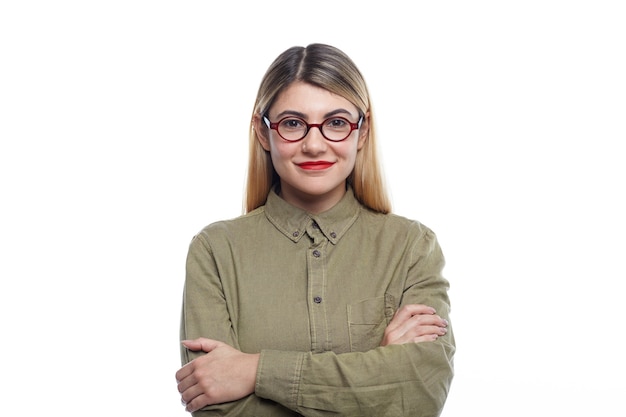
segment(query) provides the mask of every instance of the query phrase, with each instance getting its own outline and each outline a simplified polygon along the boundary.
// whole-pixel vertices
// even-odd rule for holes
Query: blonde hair
[[[369,134],[363,146],[357,154],[355,166],[347,181],[352,186],[356,199],[374,212],[391,213],[391,205],[385,189],[377,149],[374,118],[369,94],[364,78],[352,60],[340,50],[332,46],[321,44],[311,44],[306,47],[291,47],[278,56],[265,73],[258,91],[252,117],[261,117],[267,113],[276,98],[283,90],[294,82],[301,81],[317,86],[343,97],[356,106],[362,115],[369,114]],[[250,130],[249,145],[249,158],[244,205],[244,212],[249,212],[265,204],[268,193],[280,180],[273,166],[270,155],[261,145],[252,122]]]

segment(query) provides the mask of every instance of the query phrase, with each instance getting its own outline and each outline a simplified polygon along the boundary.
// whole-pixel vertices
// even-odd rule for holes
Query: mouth
[[[321,170],[326,169],[332,166],[334,163],[326,161],[313,161],[309,162],[305,162],[298,164],[299,167],[306,170]]]

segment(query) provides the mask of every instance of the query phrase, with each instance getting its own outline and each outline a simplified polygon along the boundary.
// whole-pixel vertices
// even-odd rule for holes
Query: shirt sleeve
[[[188,251],[186,266],[186,277],[183,295],[183,305],[181,327],[181,340],[202,337],[207,337],[224,342],[238,349],[239,347],[231,323],[216,263],[211,249],[205,238],[200,234],[193,238]],[[181,351],[183,364],[191,360],[191,353],[183,347]]]
[[[228,312],[216,263],[211,248],[201,233],[192,239],[187,256],[185,288],[183,294],[183,302],[180,331],[180,340],[206,337],[221,341],[239,349],[238,343],[234,334]],[[253,395],[238,401],[207,406],[191,414],[195,417],[218,415],[247,415],[247,410],[254,401]],[[183,365],[204,354],[204,352],[198,352],[188,351],[181,343],[181,361]]]
[[[327,352],[316,354],[305,352],[262,351],[257,373],[256,394],[261,397],[273,400],[305,416],[328,416],[332,415],[357,416],[410,415],[416,417],[439,416],[445,403],[453,376],[453,359],[455,344],[450,324],[448,333],[432,342],[412,343],[379,347],[366,352],[354,352],[338,354]],[[405,286],[400,306],[415,303],[424,304],[434,307],[439,315],[449,321],[450,305],[447,293],[449,285],[442,275],[444,256],[433,232],[417,223],[418,233],[410,251],[411,260],[409,264]]]

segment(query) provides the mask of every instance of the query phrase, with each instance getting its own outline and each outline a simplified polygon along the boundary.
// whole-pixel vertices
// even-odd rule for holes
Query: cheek
[[[341,157],[347,161],[351,162],[349,163],[354,163],[358,150],[357,143],[355,142],[353,143],[345,143],[346,146],[340,147],[342,148],[337,149],[336,153]]]
[[[289,146],[279,146],[284,144],[277,145],[276,143],[272,143],[270,151],[270,155],[273,163],[275,167],[282,165],[286,161],[290,160],[293,153]]]

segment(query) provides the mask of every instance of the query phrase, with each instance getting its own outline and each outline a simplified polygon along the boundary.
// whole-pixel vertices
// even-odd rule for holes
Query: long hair
[[[363,146],[357,153],[354,169],[347,179],[348,184],[352,186],[356,199],[365,206],[376,212],[385,213],[391,212],[391,205],[385,189],[377,151],[375,126],[370,97],[364,78],[352,60],[342,51],[332,46],[321,44],[311,44],[306,47],[291,47],[278,56],[265,73],[259,88],[252,115],[264,116],[280,93],[294,82],[301,81],[324,89],[345,98],[358,108],[360,113],[364,115],[369,113],[369,134]],[[249,141],[249,158],[244,205],[244,212],[249,212],[265,204],[267,196],[272,187],[279,182],[279,178],[273,166],[270,155],[260,144],[253,124],[251,123]]]

